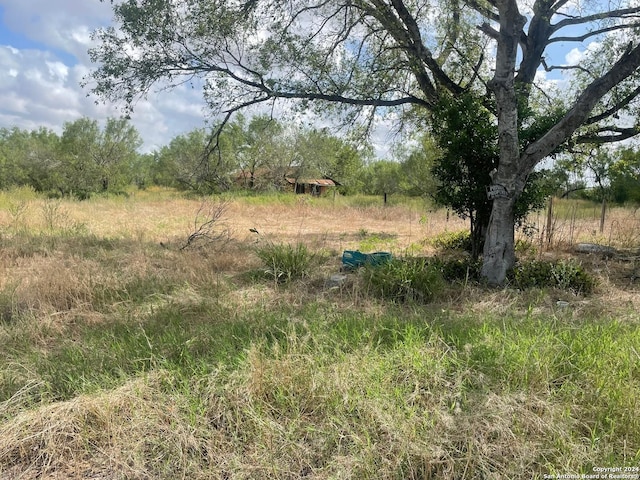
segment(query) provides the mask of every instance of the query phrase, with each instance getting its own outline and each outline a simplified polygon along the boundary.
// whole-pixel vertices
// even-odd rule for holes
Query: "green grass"
[[[246,191],[241,190],[237,191],[233,191],[222,194],[221,197],[227,200],[236,200],[248,205],[254,206],[275,205],[279,205],[292,206],[296,205],[299,199],[303,198],[310,201],[315,201],[315,198],[308,196],[299,197],[288,192],[266,192]]]
[[[278,244],[270,243],[260,247],[256,251],[257,256],[262,262],[264,275],[277,283],[287,283],[294,279],[298,279],[303,278],[309,275],[315,256],[304,244],[298,243],[294,245],[288,244]]]
[[[286,471],[311,471],[329,476],[349,473],[355,478],[472,478],[498,471],[510,478],[528,478],[554,471],[589,473],[594,465],[636,465],[640,458],[640,375],[638,318],[574,320],[543,315],[471,316],[443,311],[389,307],[373,315],[320,302],[274,309],[254,308],[238,311],[206,302],[187,306],[169,302],[140,319],[128,318],[105,325],[78,325],[71,336],[52,333],[48,341],[57,345],[44,356],[29,341],[20,324],[3,325],[3,363],[30,373],[13,384],[2,378],[3,419],[8,420],[21,411],[119,388],[136,378],[172,402],[190,406],[176,421],[194,424],[203,437],[199,448],[236,455],[235,466],[246,473],[253,468],[276,469],[265,476],[278,477]],[[205,440],[207,419],[223,416],[214,434],[221,435],[215,448]],[[225,471],[198,461],[190,475]],[[156,478],[170,478],[176,472],[146,464]],[[169,444],[159,443],[163,456],[178,455]],[[163,376],[162,386],[151,385],[159,372]],[[88,453],[109,445],[87,445]],[[247,458],[238,457],[240,450],[252,452]]]
[[[567,220],[572,218],[579,219],[599,219],[601,214],[601,203],[586,200],[570,199],[572,200],[554,198],[553,209],[554,214],[560,219]]]
[[[321,285],[337,264],[305,246],[302,259],[315,262],[289,277],[286,287],[246,274],[260,267],[255,244],[227,246],[232,253],[183,252],[133,238],[109,239],[88,235],[21,233],[2,237],[2,265],[8,277],[0,289],[0,478],[194,478],[299,478],[408,479],[542,478],[548,474],[592,474],[594,467],[635,467],[640,461],[640,319],[634,307],[635,286],[587,297],[539,285],[528,291],[484,289],[472,281],[454,284],[426,274],[417,261],[391,264],[389,270],[367,271],[385,286],[399,283],[412,291],[424,287],[430,303],[373,297],[365,275],[350,273],[344,286],[330,291]],[[226,254],[252,257],[244,271],[220,271]],[[289,246],[271,258],[289,260],[279,271],[292,271],[297,247]],[[465,262],[437,266],[448,274],[469,271]],[[557,307],[556,298],[568,299],[569,306]]]

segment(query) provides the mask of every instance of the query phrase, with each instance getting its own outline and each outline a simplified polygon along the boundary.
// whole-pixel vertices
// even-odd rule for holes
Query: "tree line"
[[[96,194],[122,192],[132,184],[142,188],[152,185],[166,186],[205,194],[240,188],[261,191],[279,188],[281,178],[288,173],[306,177],[333,178],[347,190],[358,190],[358,176],[370,153],[356,144],[332,135],[326,130],[296,128],[265,116],[257,116],[249,119],[239,116],[228,128],[226,133],[216,140],[221,148],[214,154],[210,153],[211,134],[206,128],[200,128],[175,137],[168,144],[153,152],[144,154],[139,152],[143,142],[137,129],[125,118],[108,118],[102,127],[97,120],[83,118],[64,124],[60,135],[44,127],[28,130],[15,127],[0,129],[0,188],[27,186],[51,196],[69,196],[84,199]]]
[[[48,196],[84,199],[97,194],[121,193],[132,185],[142,188],[153,185],[169,187],[201,194],[211,194],[230,190],[271,191],[284,188],[286,176],[295,180],[314,179],[332,179],[341,193],[428,195],[433,184],[428,164],[418,163],[416,150],[402,152],[398,161],[374,159],[373,150],[370,144],[359,139],[341,138],[322,128],[302,127],[263,115],[248,118],[240,114],[228,124],[223,134],[213,140],[209,129],[198,128],[171,139],[168,144],[150,153],[140,153],[142,138],[130,121],[124,118],[108,118],[102,127],[97,120],[83,118],[63,124],[61,135],[44,127],[31,130],[16,127],[0,129],[0,189],[27,186]]]
[[[456,108],[439,113],[438,127],[408,143],[395,145],[391,159],[376,159],[370,144],[359,139],[341,138],[324,129],[296,126],[261,114],[250,118],[238,114],[218,139],[217,151],[211,153],[211,132],[202,127],[175,137],[166,145],[151,153],[141,154],[142,137],[128,119],[108,118],[102,128],[97,120],[83,118],[64,124],[61,135],[43,127],[29,131],[15,127],[0,129],[0,188],[27,186],[50,196],[69,196],[84,199],[96,194],[124,192],[131,184],[141,188],[154,185],[207,194],[231,190],[270,191],[282,189],[286,175],[302,180],[316,178],[333,179],[340,194],[399,195],[427,198],[450,208],[463,218],[469,219],[472,235],[477,234],[475,246],[482,247],[482,226],[487,224],[492,206],[485,193],[492,180],[486,172],[497,162],[492,123],[486,111],[468,104],[462,117]],[[532,208],[541,207],[548,195],[569,196],[617,203],[640,202],[640,152],[629,146],[610,151],[593,144],[590,149],[559,153],[552,166],[533,172],[515,217],[521,220]]]

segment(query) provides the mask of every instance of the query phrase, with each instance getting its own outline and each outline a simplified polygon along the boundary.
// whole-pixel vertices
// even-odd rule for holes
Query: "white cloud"
[[[93,45],[89,34],[97,28],[110,25],[112,17],[111,2],[96,0],[0,0],[0,11],[4,12],[0,25],[6,45],[0,45],[0,127],[10,128],[14,126],[24,129],[49,128],[60,135],[64,124],[86,116],[102,123],[108,118],[121,116],[121,106],[103,102],[89,94],[90,86],[84,89],[79,85],[94,67],[90,62],[87,50]],[[174,137],[205,126],[208,116],[200,87],[186,84],[173,89],[150,94],[148,98],[139,100],[130,119],[145,141],[141,151],[149,152],[168,144]],[[382,122],[372,134],[374,146],[379,155],[385,156],[393,139],[389,134],[388,122]]]
[[[118,105],[96,102],[97,98],[88,95],[90,88],[84,89],[79,85],[92,69],[87,50],[91,45],[90,32],[98,27],[108,25],[112,16],[110,3],[96,0],[0,0],[0,6],[4,12],[0,27],[3,31],[6,45],[0,45],[0,127],[10,128],[14,126],[25,129],[49,128],[60,134],[65,123],[86,117],[103,122],[109,117],[119,117],[121,113]],[[183,86],[170,91],[163,91],[138,102],[131,121],[144,139],[143,151],[151,151],[169,143],[172,137],[206,125],[201,90]]]
[[[580,64],[586,56],[594,52],[597,52],[602,46],[600,42],[595,41],[588,44],[586,48],[574,48],[569,51],[565,56],[566,64],[572,66]]]
[[[30,0],[17,2],[12,0],[0,0],[0,4],[4,9],[4,24],[9,25],[11,30],[22,34],[31,40],[73,56],[82,63],[88,59],[86,51],[90,43],[90,31],[95,27],[108,24],[112,18],[110,2],[101,2],[97,0]]]
[[[69,69],[64,63],[58,61],[52,62],[48,61],[44,63],[47,65],[49,74],[52,77],[58,78],[62,81],[66,80],[68,75]]]
[[[578,65],[581,61],[584,56],[585,51],[577,48],[572,48],[565,56],[565,60],[567,64],[572,66],[574,65]]]

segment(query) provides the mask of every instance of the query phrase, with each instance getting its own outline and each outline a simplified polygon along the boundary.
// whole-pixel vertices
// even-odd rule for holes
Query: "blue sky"
[[[90,32],[99,27],[110,25],[112,17],[110,1],[93,0],[0,0],[0,128],[18,127],[24,129],[49,128],[60,134],[65,123],[85,116],[103,122],[109,117],[117,117],[121,115],[116,105],[96,104],[97,97],[86,97],[90,90],[81,88],[80,83],[92,67],[86,51],[91,47]],[[164,92],[137,103],[131,120],[144,139],[143,151],[150,152],[170,142],[175,136],[206,126],[206,113],[200,91],[185,87]],[[391,136],[384,124],[374,132],[373,143],[379,156],[385,156],[388,152]]]
[[[91,47],[90,32],[98,27],[109,25],[112,17],[110,3],[97,0],[0,0],[0,128],[18,127],[24,129],[35,129],[42,126],[60,133],[65,122],[73,121],[85,116],[101,121],[121,115],[116,105],[96,104],[96,98],[87,96],[89,91],[79,85],[92,67],[86,51]],[[200,93],[186,88],[153,96],[138,104],[132,120],[145,142],[143,150],[150,151],[167,144],[175,136],[204,126],[205,120]]]
[[[74,55],[68,52],[63,49],[57,48],[41,41],[37,41],[28,37],[19,22],[12,22],[8,15],[5,15],[6,8],[0,5],[0,17],[3,21],[0,25],[0,45],[5,46],[10,46],[19,50],[29,50],[48,51],[57,57],[67,65],[74,65],[79,62]],[[31,18],[31,23],[37,23],[38,17],[35,16]]]
[[[112,15],[110,1],[93,0],[0,0],[0,128],[16,126],[25,129],[47,127],[61,134],[64,123],[76,120],[84,116],[101,121],[121,115],[116,105],[96,104],[96,98],[87,96],[89,91],[79,85],[92,67],[87,52],[92,45],[89,33],[97,27],[110,25]],[[132,121],[145,140],[143,151],[151,151],[169,143],[175,136],[204,126],[206,116],[199,91],[185,87],[155,95],[137,104]],[[383,124],[375,133],[374,144],[380,156],[389,145],[390,137]]]

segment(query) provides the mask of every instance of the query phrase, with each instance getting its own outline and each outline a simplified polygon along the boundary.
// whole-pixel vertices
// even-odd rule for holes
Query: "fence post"
[[[553,195],[549,199],[547,212],[546,227],[546,235],[547,245],[551,244],[553,232],[552,233],[553,227]]]

